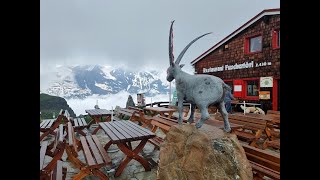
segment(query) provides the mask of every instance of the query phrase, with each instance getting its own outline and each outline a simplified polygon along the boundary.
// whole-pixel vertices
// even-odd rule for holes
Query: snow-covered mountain
[[[59,96],[67,99],[74,98],[85,98],[95,94],[100,95],[115,94],[121,91],[126,91],[131,94],[141,93],[145,93],[146,96],[154,96],[160,94],[167,94],[169,91],[169,83],[165,79],[163,72],[151,71],[142,71],[136,72],[124,70],[120,68],[113,68],[109,66],[101,66],[97,65],[93,66],[86,65],[82,66],[57,66],[56,72],[53,75],[54,77],[49,86],[42,91],[51,95]]]

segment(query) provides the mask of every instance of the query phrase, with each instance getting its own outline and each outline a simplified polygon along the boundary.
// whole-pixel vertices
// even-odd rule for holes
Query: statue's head
[[[168,67],[167,72],[167,81],[171,82],[172,80],[173,82],[174,76],[176,73],[177,72],[179,72],[184,65],[185,64],[177,65],[174,63]]]
[[[182,51],[179,55],[175,62],[174,60],[173,49],[173,41],[172,43],[173,35],[173,25],[174,21],[171,22],[169,37],[169,61],[170,65],[168,69],[167,70],[167,79],[170,83],[175,77],[176,73],[178,73],[184,65],[184,64],[179,65],[180,62],[183,56],[189,47],[196,41],[202,37],[211,33],[207,33],[200,36],[196,38],[187,45]]]

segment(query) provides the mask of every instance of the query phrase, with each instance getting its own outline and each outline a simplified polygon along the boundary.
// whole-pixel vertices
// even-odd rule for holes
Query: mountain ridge
[[[48,94],[61,97],[68,99],[75,98],[85,98],[95,94],[100,95],[115,94],[121,91],[126,91],[133,94],[141,93],[145,93],[146,96],[154,96],[160,94],[167,94],[169,91],[169,83],[165,80],[164,73],[155,70],[149,71],[131,71],[120,68],[114,68],[109,66],[91,65],[83,65],[81,66],[58,66],[54,75],[54,80],[50,83],[49,87],[41,91]]]
[[[57,117],[61,109],[67,110],[72,118],[76,116],[74,112],[65,99],[61,97],[56,96],[52,96],[44,93],[40,93],[40,110],[42,119],[52,119],[54,114],[56,118]]]

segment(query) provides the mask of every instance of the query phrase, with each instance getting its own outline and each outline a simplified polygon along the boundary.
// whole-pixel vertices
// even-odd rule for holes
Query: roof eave
[[[229,40],[238,34],[251,25],[262,18],[263,17],[267,15],[273,15],[280,14],[280,8],[276,8],[278,9],[268,9],[264,10],[252,18],[244,24],[230,34],[213,46],[199,56],[191,62],[191,65],[193,65],[212,52]]]

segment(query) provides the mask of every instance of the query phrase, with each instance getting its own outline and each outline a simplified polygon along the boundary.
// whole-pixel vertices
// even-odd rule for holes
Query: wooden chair
[[[40,136],[40,141],[42,141],[46,136],[50,134],[55,135],[54,131],[55,131],[56,127],[57,129],[58,127],[63,120],[66,122],[64,122],[65,124],[68,120],[69,119],[65,118],[65,115],[69,115],[69,113],[65,110],[61,109],[59,114],[57,118],[55,119],[43,120],[40,125],[40,131],[44,133]]]
[[[241,143],[247,157],[252,167],[254,178],[256,180],[258,179],[261,180],[266,176],[273,179],[279,180],[280,178],[280,155],[271,153],[265,150],[263,150]]]
[[[63,132],[63,126],[61,123],[55,133],[55,138],[54,140],[50,145],[48,141],[43,141],[41,142],[40,151],[40,179],[65,179],[67,169],[62,167],[62,161],[60,161],[65,149],[65,144]],[[52,159],[46,166],[44,166],[45,156],[47,155],[53,158]]]
[[[67,126],[67,130],[68,136],[67,134],[68,143],[66,146],[66,151],[68,158],[73,164],[76,168],[80,169],[80,172],[71,178],[75,180],[77,179],[81,179],[88,175],[93,175],[98,177],[102,179],[110,179],[103,172],[99,170],[102,166],[111,165],[111,160],[106,151],[98,139],[96,135],[89,135],[80,137],[80,141],[75,138],[74,128],[70,122],[68,122]],[[82,150],[85,157],[86,162],[84,163],[77,158],[79,150]]]

